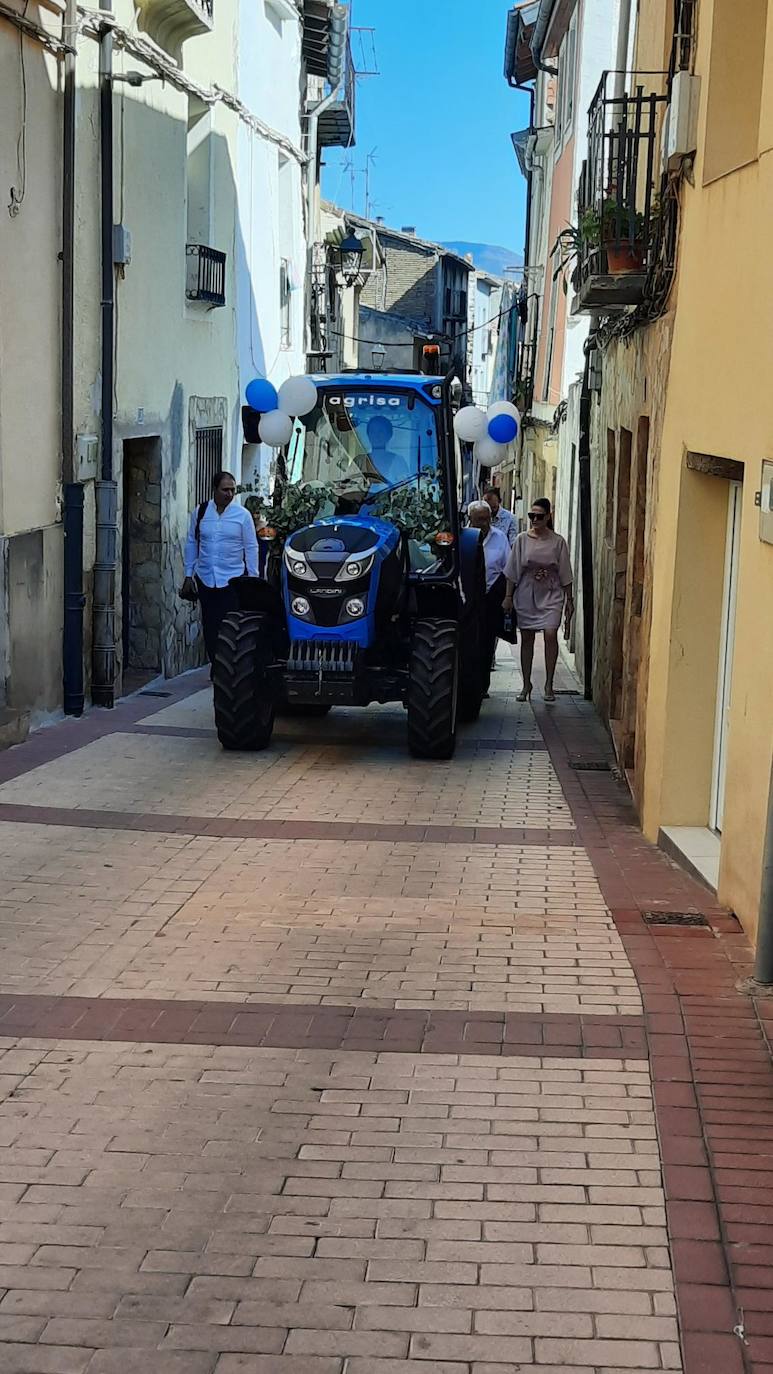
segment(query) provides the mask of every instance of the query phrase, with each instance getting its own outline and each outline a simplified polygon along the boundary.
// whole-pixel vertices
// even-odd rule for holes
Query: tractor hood
[[[394,526],[377,518],[359,515],[355,517],[326,517],[292,534],[285,540],[285,561],[289,572],[300,571],[300,564],[304,562],[317,580],[334,580],[346,563],[361,565],[355,576],[396,548],[400,534]]]

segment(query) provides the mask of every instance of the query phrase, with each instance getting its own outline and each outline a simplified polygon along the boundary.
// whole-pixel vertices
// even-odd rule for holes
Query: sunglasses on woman
[[[530,521],[544,520],[546,517],[546,513],[541,511],[528,511],[528,517]]]

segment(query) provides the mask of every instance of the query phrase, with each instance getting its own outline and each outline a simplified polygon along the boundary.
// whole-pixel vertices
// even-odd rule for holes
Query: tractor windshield
[[[436,409],[413,390],[354,390],[320,390],[319,404],[312,413],[296,422],[294,435],[288,447],[286,481],[283,504],[297,502],[301,524],[321,515],[354,513],[364,510],[397,525],[418,545],[449,527],[440,477]]]

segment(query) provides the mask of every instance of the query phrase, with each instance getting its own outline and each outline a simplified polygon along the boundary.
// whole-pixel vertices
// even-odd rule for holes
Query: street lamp
[[[364,247],[362,242],[352,230],[335,248],[336,265],[342,273],[347,286],[352,286],[359,275],[364,255]]]
[[[377,344],[372,348],[371,352],[373,367],[374,371],[381,371],[384,365],[386,354],[386,350],[383,345]]]

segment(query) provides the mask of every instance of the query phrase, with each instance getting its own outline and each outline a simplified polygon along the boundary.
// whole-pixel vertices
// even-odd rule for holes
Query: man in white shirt
[[[481,634],[482,674],[487,694],[494,657],[501,612],[502,597],[506,588],[505,569],[510,553],[510,547],[504,534],[493,525],[491,508],[486,499],[469,503],[468,518],[470,527],[483,531],[483,547],[486,571],[486,596]]]
[[[485,493],[485,499],[491,510],[493,527],[497,529],[506,537],[509,547],[513,547],[518,533],[518,526],[514,516],[501,504],[501,495],[498,489],[494,487],[488,487]]]
[[[210,663],[214,662],[221,623],[225,616],[237,607],[237,593],[230,580],[246,575],[258,576],[258,547],[255,526],[251,513],[234,501],[237,485],[232,474],[218,471],[213,478],[212,499],[195,509],[191,516],[185,551],[185,579],[180,595],[187,600],[198,599],[200,603],[204,641]]]

